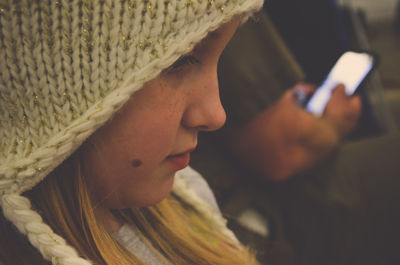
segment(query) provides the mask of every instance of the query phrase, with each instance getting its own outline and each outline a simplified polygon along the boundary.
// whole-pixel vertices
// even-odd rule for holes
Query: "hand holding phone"
[[[350,51],[344,53],[339,59],[330,72],[327,77],[317,89],[305,106],[306,110],[318,116],[322,115],[329,100],[333,89],[339,84],[344,84],[347,95],[352,95],[371,71],[376,63],[373,55],[365,52],[361,53]]]

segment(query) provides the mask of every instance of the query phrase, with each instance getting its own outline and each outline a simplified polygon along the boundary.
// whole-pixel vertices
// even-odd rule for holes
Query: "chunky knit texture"
[[[158,0],[94,1],[89,0],[51,1],[32,1],[28,0],[12,1],[0,1],[0,194],[20,193],[33,187],[78,147],[89,136],[126,102],[130,95],[142,87],[145,82],[153,78],[183,54],[188,52],[208,33],[233,16],[261,6],[260,0],[202,0],[162,1]]]
[[[16,225],[20,232],[26,234],[30,242],[53,264],[91,264],[83,259],[45,224],[39,214],[32,210],[29,200],[21,196],[22,192],[31,189],[81,145],[94,131],[105,123],[129,98],[132,94],[191,49],[210,32],[237,15],[247,14],[261,7],[263,0],[52,0],[35,1],[30,0],[0,0],[0,204],[6,217]],[[204,212],[209,211],[178,181],[175,190],[189,201],[199,205],[199,209]],[[223,220],[218,217],[210,217],[219,226],[223,226]]]

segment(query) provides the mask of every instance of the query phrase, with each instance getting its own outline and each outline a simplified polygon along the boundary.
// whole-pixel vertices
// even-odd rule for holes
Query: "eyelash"
[[[179,69],[180,68],[188,64],[200,64],[200,61],[195,57],[191,55],[186,55],[188,56],[183,56],[181,57],[170,66],[171,70]]]

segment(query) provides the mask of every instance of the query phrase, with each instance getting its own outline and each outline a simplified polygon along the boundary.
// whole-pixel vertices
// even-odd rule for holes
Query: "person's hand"
[[[357,95],[351,96],[347,96],[344,85],[339,85],[332,91],[332,96],[330,100],[327,105],[323,115],[323,119],[325,119],[332,125],[339,135],[342,138],[349,134],[352,130],[353,131],[357,124],[361,114],[361,110],[362,106],[360,97]]]
[[[349,132],[355,126],[361,106],[358,102],[357,97],[350,98],[345,95],[343,90],[339,87],[334,90],[333,97],[329,103],[323,118],[318,118],[304,110],[298,103],[297,95],[311,95],[316,88],[306,84],[299,84],[285,92],[275,104],[263,111],[242,128],[234,133],[230,139],[230,145],[234,153],[251,168],[267,179],[277,181],[286,179],[292,175],[311,166],[335,148],[342,136]],[[347,103],[351,105],[346,107]]]

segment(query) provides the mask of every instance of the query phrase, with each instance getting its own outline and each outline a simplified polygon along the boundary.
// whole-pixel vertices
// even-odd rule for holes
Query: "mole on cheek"
[[[141,166],[142,165],[142,161],[140,159],[136,159],[132,161],[132,166],[136,168]]]

